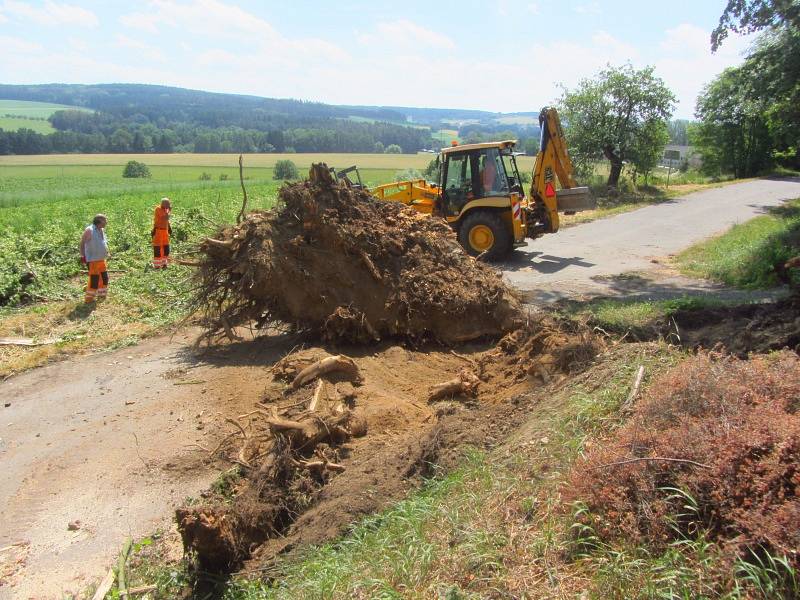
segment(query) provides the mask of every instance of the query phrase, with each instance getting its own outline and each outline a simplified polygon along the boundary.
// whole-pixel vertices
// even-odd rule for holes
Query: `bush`
[[[204,181],[208,181],[212,178],[210,174],[206,172],[204,172],[199,176],[199,180]]]
[[[127,162],[122,173],[124,178],[151,178],[151,173],[146,164],[133,160]]]
[[[399,145],[395,144],[390,144],[385,148],[384,153],[391,154],[400,154],[402,153],[402,149]]]
[[[219,180],[222,181],[226,181],[229,179],[228,174],[224,173],[221,173],[219,176]]]
[[[291,160],[285,159],[276,162],[273,174],[273,179],[278,180],[291,180],[299,178],[297,166]]]
[[[574,470],[565,489],[565,497],[586,507],[577,520],[604,540],[647,545],[659,549],[676,540],[700,536],[716,543],[731,562],[764,555],[785,556],[793,569],[800,567],[800,558],[795,551],[800,545],[800,477],[800,402],[800,359],[792,352],[786,351],[745,361],[708,352],[688,359],[652,384],[649,396],[637,405],[630,421],[611,439],[596,447]],[[654,457],[668,457],[674,461],[658,460]]]
[[[396,182],[423,179],[423,174],[415,168],[409,168],[395,173],[394,180]]]

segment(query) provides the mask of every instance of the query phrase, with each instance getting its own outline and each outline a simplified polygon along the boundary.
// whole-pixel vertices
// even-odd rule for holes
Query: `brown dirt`
[[[704,352],[687,360],[655,381],[647,398],[637,405],[630,421],[605,443],[596,445],[585,461],[576,466],[564,491],[566,502],[581,500],[590,510],[580,518],[603,539],[623,539],[625,543],[646,544],[660,549],[672,540],[704,533],[709,540],[717,542],[730,563],[736,556],[748,559],[767,551],[776,556],[785,556],[794,569],[800,566],[796,548],[800,547],[800,465],[797,458],[800,447],[800,359],[794,352],[785,351],[748,360]],[[675,495],[675,489],[686,491],[694,500]],[[657,458],[671,458],[690,462],[664,461]],[[696,510],[687,510],[687,504],[695,504]]]
[[[379,201],[368,193],[335,182],[324,165],[314,165],[308,181],[286,185],[279,191],[279,209],[249,213],[241,224],[220,231],[215,239],[202,243],[203,261],[198,273],[197,308],[206,314],[213,331],[223,331],[226,325],[255,321],[261,325],[278,321],[314,332],[331,341],[371,342],[389,337],[442,340],[446,344],[505,334],[521,324],[522,312],[518,298],[495,271],[465,254],[450,227],[443,220],[425,216],[397,202]]]
[[[690,348],[702,347],[708,349],[722,346],[727,352],[743,358],[749,353],[757,353],[788,348],[800,353],[800,296],[796,296],[774,303],[744,305],[740,306],[678,311],[661,328],[661,332],[670,339]]]
[[[375,512],[403,495],[433,473],[436,465],[451,465],[465,444],[484,446],[496,442],[531,409],[524,399],[530,392],[570,372],[585,368],[599,349],[593,338],[563,331],[553,323],[540,320],[527,332],[514,332],[496,346],[484,344],[459,347],[459,353],[437,347],[411,349],[386,343],[367,354],[360,348],[346,348],[359,370],[362,382],[350,383],[335,374],[325,378],[325,398],[311,416],[306,409],[317,388],[315,381],[294,391],[287,385],[301,369],[333,352],[320,348],[309,348],[290,355],[274,366],[258,405],[262,410],[239,422],[251,438],[244,453],[239,435],[222,452],[247,463],[246,480],[232,503],[212,497],[202,505],[178,509],[179,526],[187,548],[196,552],[203,569],[230,572],[249,560],[262,564],[295,546],[322,542],[338,536],[344,528],[364,514]],[[311,447],[268,430],[267,420],[278,415],[285,419],[309,422],[324,420],[331,434]],[[429,391],[434,385],[450,380],[465,367],[480,379],[475,395],[460,396],[428,404]],[[298,461],[322,459],[344,466],[344,473],[298,468]],[[366,424],[356,434],[351,426],[355,422]]]

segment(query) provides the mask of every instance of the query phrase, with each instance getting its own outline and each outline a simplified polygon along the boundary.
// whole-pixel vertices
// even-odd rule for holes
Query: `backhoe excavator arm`
[[[545,233],[555,233],[559,227],[559,210],[582,210],[594,207],[594,203],[589,196],[587,188],[579,188],[574,179],[572,162],[568,153],[565,139],[558,114],[555,108],[544,107],[539,116],[541,131],[540,150],[536,157],[533,172],[530,195],[534,201],[543,205],[545,210]],[[561,189],[556,191],[556,177]]]

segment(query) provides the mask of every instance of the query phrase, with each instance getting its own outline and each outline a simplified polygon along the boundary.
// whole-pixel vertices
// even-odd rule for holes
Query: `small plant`
[[[199,180],[204,181],[208,181],[212,178],[210,174],[206,172],[202,172],[200,176],[199,175]]]
[[[423,178],[423,174],[415,168],[410,168],[399,171],[395,174],[394,181],[398,182],[403,181],[407,181],[421,179]]]
[[[228,174],[224,173],[221,173],[219,176],[219,180],[222,181],[227,181],[229,177],[228,178]]]
[[[298,170],[294,162],[287,159],[276,161],[273,174],[273,179],[289,180],[298,179]]]
[[[127,162],[122,173],[124,178],[151,178],[151,173],[149,167],[145,164],[138,161],[132,160]]]

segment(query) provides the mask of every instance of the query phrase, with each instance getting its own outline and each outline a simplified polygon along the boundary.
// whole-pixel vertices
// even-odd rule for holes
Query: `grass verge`
[[[677,265],[681,272],[690,277],[710,279],[734,286],[749,289],[769,288],[784,283],[800,283],[800,275],[795,271],[787,271],[783,264],[789,259],[800,254],[800,198],[781,206],[770,209],[767,214],[734,226],[724,234],[699,243],[681,252],[676,259]]]

